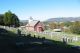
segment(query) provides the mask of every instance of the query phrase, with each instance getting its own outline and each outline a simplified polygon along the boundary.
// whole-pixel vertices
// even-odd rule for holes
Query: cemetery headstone
[[[66,44],[67,44],[67,38],[65,36],[63,39],[63,43]]]
[[[21,36],[21,32],[18,28],[17,32],[19,36]]]
[[[35,34],[34,37],[35,39]]]
[[[77,37],[73,37],[73,41],[78,41],[78,37],[76,36]]]

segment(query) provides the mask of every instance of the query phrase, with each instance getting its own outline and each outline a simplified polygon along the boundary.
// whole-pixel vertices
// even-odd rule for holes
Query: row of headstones
[[[64,37],[61,39],[63,43],[70,43],[80,41],[80,38],[76,36],[77,37],[67,38],[69,37]]]
[[[75,37],[70,38],[65,36],[65,37],[62,38],[61,41],[66,44],[68,43],[77,42],[75,41],[80,41],[80,37],[75,36]],[[40,36],[36,37],[39,38],[40,38]],[[45,36],[44,38],[46,38]],[[35,38],[35,35],[34,36]],[[42,37],[42,39],[43,39],[43,38]]]
[[[77,39],[76,37],[71,38],[65,37],[64,36],[61,40],[64,44],[71,43],[78,40]],[[45,39],[47,37],[42,37],[42,39]],[[40,38],[40,36],[37,36],[36,38]],[[35,37],[35,36],[37,35],[34,35],[34,39]]]
[[[76,36],[71,38],[64,36],[66,37],[64,37],[60,40],[65,43],[69,43],[73,42],[78,41],[80,40],[80,38],[79,38]],[[47,35],[51,33],[44,32],[39,33],[37,34],[47,34]],[[17,30],[19,35],[21,35],[21,31],[19,30]],[[56,34],[54,33],[53,33],[51,34]],[[36,33],[35,34],[36,36]],[[38,38],[39,38],[39,37],[38,36]]]
[[[75,36],[70,38],[71,37],[66,37],[66,36],[61,39],[63,42],[69,43],[67,42],[73,42],[80,41],[80,37]],[[45,35],[43,34],[50,35],[52,36],[53,35],[59,35],[54,32],[48,33],[50,32],[42,32],[38,34],[42,34]]]
[[[78,41],[80,41],[80,37],[75,36],[73,37],[68,37],[64,36],[66,37],[61,38],[61,41],[64,43],[70,43]],[[45,33],[48,35],[54,35],[56,33],[49,34],[51,33],[47,34],[49,33]],[[43,33],[37,33],[40,34],[46,34],[42,32]]]
[[[31,37],[32,34],[28,33],[29,34],[22,34],[20,29],[18,29],[17,32],[18,36],[24,36]],[[36,34],[34,34],[33,37],[38,39],[45,40],[45,37],[36,36]]]

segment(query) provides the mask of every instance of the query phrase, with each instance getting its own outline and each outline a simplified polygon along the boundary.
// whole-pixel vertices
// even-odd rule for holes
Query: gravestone
[[[73,37],[73,41],[78,41],[78,37],[76,36],[77,37]]]
[[[67,44],[68,40],[67,42],[67,37],[63,37],[62,39],[64,44]]]
[[[21,36],[21,32],[18,28],[17,33],[20,37]]]
[[[35,34],[34,37],[35,38],[36,38]]]

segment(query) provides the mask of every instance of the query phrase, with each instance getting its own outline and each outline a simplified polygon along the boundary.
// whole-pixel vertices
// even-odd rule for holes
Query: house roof
[[[33,26],[33,27],[39,22],[41,21],[34,20],[32,21],[25,26]]]

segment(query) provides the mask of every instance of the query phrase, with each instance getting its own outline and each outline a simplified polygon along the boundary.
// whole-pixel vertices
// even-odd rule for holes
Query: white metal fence
[[[27,35],[29,33],[31,33],[33,37],[35,34],[35,36],[40,38],[45,37],[47,39],[49,39],[59,41],[64,41],[65,40],[67,42],[71,42],[80,41],[80,36],[70,36],[64,33],[60,32],[49,32],[51,31],[47,32],[43,31],[45,32],[30,32],[25,29],[23,29],[22,33],[26,34]]]
[[[1,28],[5,29],[9,31],[14,31],[12,32],[17,33],[17,29],[19,28],[10,27],[6,26],[1,26],[0,24],[0,28]]]

